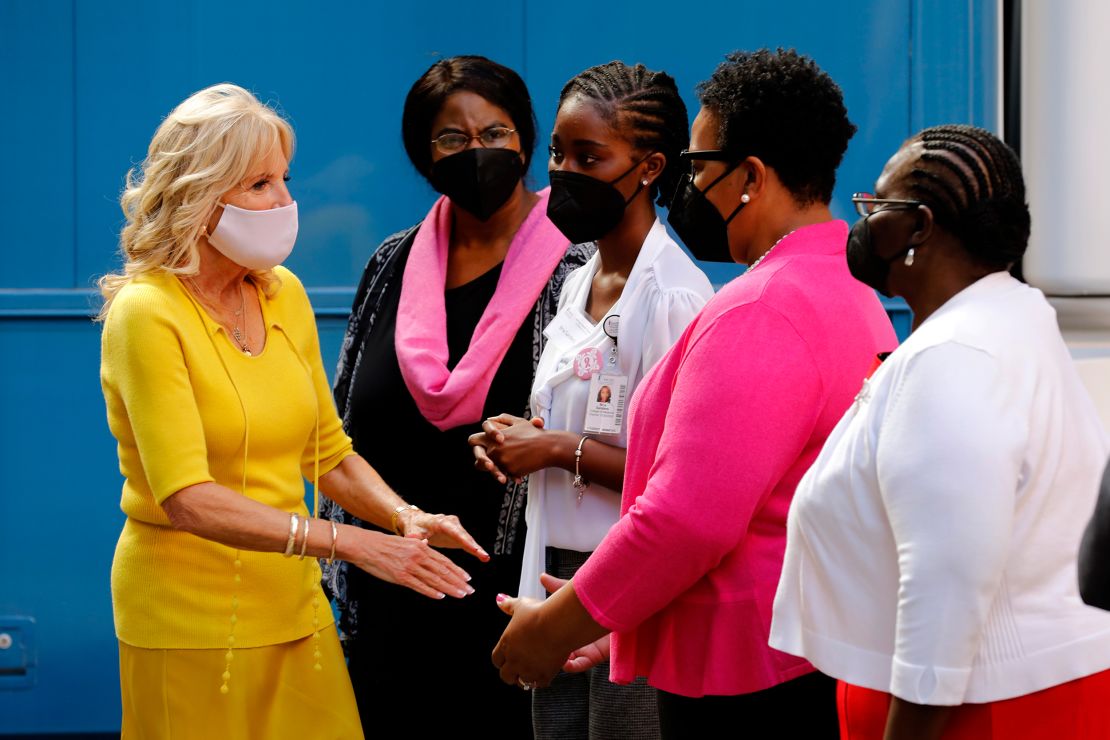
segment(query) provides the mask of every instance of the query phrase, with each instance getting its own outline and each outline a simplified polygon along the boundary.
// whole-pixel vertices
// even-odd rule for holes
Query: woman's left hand
[[[565,673],[580,673],[596,666],[608,659],[610,655],[610,633],[606,634],[597,640],[572,651],[562,668]],[[541,584],[549,594],[554,593],[568,583],[570,579],[562,579],[543,572],[540,577]]]
[[[527,419],[507,414],[503,414],[483,422],[483,429],[488,441],[485,452],[501,471],[519,480],[530,473],[551,466],[556,452],[554,435],[543,428],[543,418]]]
[[[497,596],[500,610],[513,617],[492,653],[493,664],[499,668],[501,679],[508,684],[515,684],[526,690],[548,686],[568,658],[568,651],[556,646],[545,628],[543,618],[543,606],[545,602],[534,599],[501,595]]]
[[[441,548],[460,548],[474,555],[484,562],[489,561],[490,556],[463,527],[455,515],[433,514],[413,509],[400,516],[404,537],[427,540],[430,545]]]
[[[578,673],[608,658],[608,631],[593,620],[581,605],[568,581],[543,573],[540,579],[542,585],[552,595],[547,601],[498,595],[497,602],[500,609],[512,618],[492,654],[493,663],[499,669],[502,680],[525,689],[547,686],[560,669]]]

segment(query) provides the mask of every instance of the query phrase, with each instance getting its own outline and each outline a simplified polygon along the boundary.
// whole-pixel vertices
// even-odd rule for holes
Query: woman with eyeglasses
[[[447,732],[486,735],[492,724],[486,709],[497,706],[496,723],[507,738],[531,736],[530,698],[499,684],[483,667],[503,621],[492,600],[496,593],[516,588],[523,548],[525,488],[514,480],[501,482],[476,469],[466,441],[484,419],[510,409],[520,415],[527,410],[531,380],[545,341],[541,331],[553,315],[565,276],[588,260],[592,249],[572,246],[546,216],[549,193],[529,191],[524,179],[535,145],[535,120],[528,91],[516,72],[480,56],[459,56],[437,61],[411,86],[402,113],[402,139],[413,166],[441,195],[421,223],[387,238],[370,258],[358,289],[342,349],[334,392],[341,417],[355,447],[412,506],[456,515],[493,557],[489,564],[468,568],[478,598],[429,603],[381,585],[342,565],[327,572],[326,583],[338,602],[352,679],[367,737],[396,737]],[[360,524],[351,514],[332,504],[324,509],[337,521]]]
[[[842,680],[838,696],[843,737],[855,740],[1107,738],[1110,720],[1110,615],[1081,603],[1076,576],[1077,548],[1098,489],[1109,442],[1061,337],[1054,311],[1039,291],[1014,279],[1008,270],[1025,252],[1031,223],[1020,164],[1014,152],[989,131],[964,125],[930,127],[907,141],[884,166],[873,196],[857,195],[861,216],[848,237],[847,264],[858,280],[885,294],[903,296],[915,314],[912,333],[864,385],[800,485],[791,511],[784,569],[775,604],[771,644]]]
[[[531,420],[508,414],[488,420],[471,440],[479,467],[502,478],[528,476],[527,535],[519,595],[542,599],[541,573],[570,579],[620,516],[620,497],[627,441],[626,404],[649,371],[670,348],[713,293],[709,281],[672,239],[657,217],[653,203],[668,205],[680,175],[679,153],[689,144],[687,111],[673,79],[665,73],[615,61],[588,69],[571,79],[562,90],[551,140],[549,216],[572,242],[597,242],[595,257],[567,279],[532,388]],[[627,687],[608,682],[608,662],[581,673],[559,675],[550,687],[537,690],[532,700],[536,738],[657,738],[659,734],[655,692],[642,679]]]
[[[880,352],[894,348],[893,328],[873,291],[853,280],[844,261],[848,224],[833,219],[829,206],[837,167],[853,132],[837,85],[810,60],[791,51],[734,52],[698,90],[701,103],[686,156],[693,171],[681,179],[668,218],[695,257],[747,263],[748,271],[719,290],[644,380],[631,403],[620,518],[572,580],[545,601],[510,601],[514,615],[492,657],[504,681],[546,684],[572,652],[569,669],[591,664],[605,654],[604,636],[611,632],[611,679],[622,684],[642,675],[656,689],[663,738],[734,736],[836,738],[835,683],[804,660],[767,647],[771,605],[782,562],[786,515],[796,484],[847,407]]]

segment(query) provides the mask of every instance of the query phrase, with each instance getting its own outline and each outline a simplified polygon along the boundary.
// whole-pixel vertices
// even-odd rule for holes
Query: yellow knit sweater
[[[315,560],[241,551],[240,582],[235,582],[235,549],[172,529],[160,504],[182,488],[210,480],[241,492],[245,473],[245,495],[281,510],[306,514],[303,477],[313,476],[317,413],[320,425],[319,452],[320,474],[328,472],[353,450],[340,424],[322,365],[313,312],[301,283],[290,271],[277,267],[282,286],[272,298],[259,293],[267,334],[263,352],[247,357],[170,272],[137,278],[121,290],[114,300],[103,328],[101,378],[110,429],[117,440],[123,484],[121,508],[128,517],[117,545],[112,570],[112,594],[117,637],[125,643],[142,648],[219,648],[227,646],[233,599],[237,599],[235,643],[238,648],[272,645],[304,637],[312,632],[312,596],[319,593]],[[332,623],[331,612],[321,596],[320,626]]]

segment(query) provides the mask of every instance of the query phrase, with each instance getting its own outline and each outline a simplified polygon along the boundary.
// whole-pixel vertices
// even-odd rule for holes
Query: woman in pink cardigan
[[[543,603],[498,597],[513,618],[492,656],[504,680],[523,686],[545,685],[573,652],[568,667],[585,664],[604,651],[604,636],[611,632],[611,680],[622,684],[644,675],[658,690],[663,737],[707,737],[730,725],[778,727],[792,737],[836,737],[835,685],[807,662],[767,647],[771,608],[784,556],[786,515],[796,485],[876,361],[876,355],[896,346],[893,330],[874,292],[851,278],[845,259],[847,224],[833,219],[829,208],[836,168],[856,127],[849,123],[838,86],[810,60],[792,51],[733,53],[698,90],[702,107],[693,124],[689,175],[681,182],[668,219],[696,258],[748,263],[747,272],[724,287],[703,309],[672,349],[644,379],[631,404],[621,518],[575,577]]]

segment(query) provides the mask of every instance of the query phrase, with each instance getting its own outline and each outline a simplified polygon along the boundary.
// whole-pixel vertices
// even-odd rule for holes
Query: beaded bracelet
[[[299,516],[295,513],[290,513],[290,530],[286,546],[282,556],[289,558],[293,553],[295,543],[296,535],[299,523]]]

